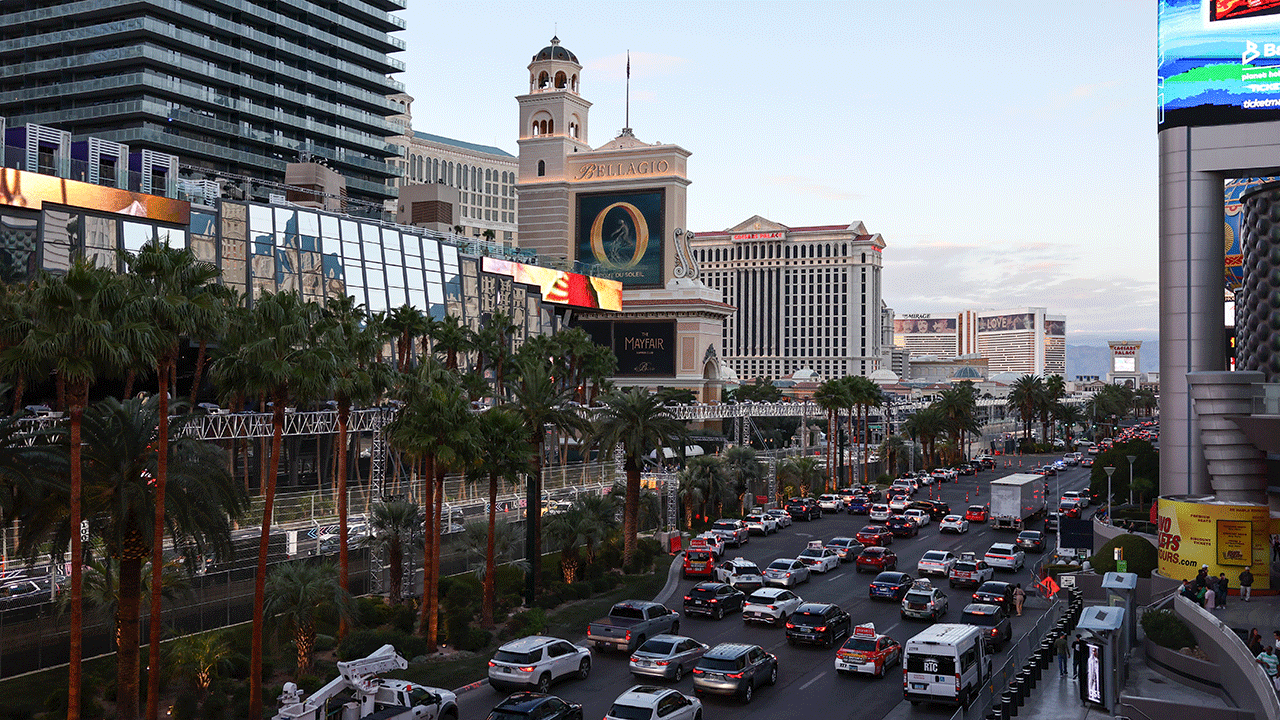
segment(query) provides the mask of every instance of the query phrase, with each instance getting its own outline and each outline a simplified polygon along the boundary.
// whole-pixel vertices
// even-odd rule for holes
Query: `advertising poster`
[[[1066,322],[1061,320],[1045,320],[1045,334],[1049,336],[1066,336]]]
[[[1086,642],[1086,669],[1085,700],[1099,704],[1104,704],[1104,683],[1101,652],[1101,646],[1091,642]]]
[[[587,275],[619,281],[627,288],[663,287],[664,192],[660,190],[578,195],[577,200],[577,257]]]
[[[1160,129],[1178,126],[1217,125],[1272,120],[1280,116],[1280,14],[1280,3],[1273,0],[1158,0],[1158,122]]]
[[[580,321],[574,325],[590,335],[594,343],[612,349],[619,364],[614,375],[621,377],[670,377],[675,375],[675,345],[676,321],[640,321],[634,322],[596,321]]]
[[[146,218],[159,222],[186,225],[190,222],[190,202],[140,193],[8,168],[0,168],[0,205],[39,209],[47,202],[81,208]]]
[[[1249,567],[1255,578],[1254,589],[1270,589],[1270,512],[1266,505],[1231,504],[1208,501],[1192,501],[1183,496],[1165,496],[1158,500],[1158,546],[1160,574],[1176,580],[1192,579],[1202,565],[1209,565],[1209,575],[1225,574],[1233,580],[1244,567]]]
[[[1031,313],[1019,313],[1019,314],[979,317],[978,322],[978,328],[980,332],[1010,331],[1033,330],[1035,326],[1035,315]],[[1062,331],[1065,335],[1065,324]]]
[[[585,308],[621,311],[621,282],[591,277],[575,273],[489,257],[483,257],[482,268],[484,272],[509,276],[519,283],[539,286],[543,301]]]
[[[957,334],[957,318],[929,318],[925,317],[917,318],[908,316],[894,318],[894,332],[899,335],[906,334]]]

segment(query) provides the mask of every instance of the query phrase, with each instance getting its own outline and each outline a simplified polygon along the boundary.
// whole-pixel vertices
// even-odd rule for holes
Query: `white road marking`
[[[802,685],[799,689],[804,690],[816,682],[824,676],[825,676],[826,672],[824,671],[809,681]]]

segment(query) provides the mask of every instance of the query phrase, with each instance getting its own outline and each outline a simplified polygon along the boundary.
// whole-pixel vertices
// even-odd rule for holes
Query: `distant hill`
[[[1105,345],[1098,346],[1082,345],[1068,345],[1066,351],[1066,379],[1071,380],[1080,375],[1095,375],[1104,379],[1110,368],[1110,348]],[[1150,340],[1142,342],[1141,351],[1141,363],[1139,368],[1140,372],[1157,372],[1159,368],[1159,341]]]

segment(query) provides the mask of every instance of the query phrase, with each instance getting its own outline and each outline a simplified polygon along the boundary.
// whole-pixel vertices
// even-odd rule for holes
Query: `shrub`
[[[592,579],[589,583],[591,591],[595,594],[601,594],[612,588],[612,583],[609,576],[602,576]]]
[[[357,617],[359,625],[368,628],[376,628],[387,622],[391,609],[381,597],[362,597],[357,599]]]
[[[656,539],[649,537],[638,538],[637,548],[638,554],[645,558],[645,565],[664,552],[664,548]]]
[[[525,580],[525,573],[517,567],[509,565],[498,565],[495,569],[494,579],[495,583],[495,595],[499,597],[513,595],[519,596],[523,592]]]
[[[1126,533],[1118,536],[1105,544],[1090,558],[1090,562],[1098,573],[1113,572],[1116,568],[1116,562],[1114,558],[1114,548],[1122,548],[1128,572],[1137,573],[1140,577],[1149,578],[1152,571],[1158,567],[1158,552],[1155,546],[1146,538],[1133,534]]]
[[[396,630],[405,634],[412,634],[416,626],[417,618],[417,613],[415,604],[410,603],[390,607],[387,619],[388,624]]]
[[[228,703],[228,699],[224,694],[218,693],[209,693],[201,705],[200,712],[200,716],[201,720],[223,720],[227,717]]]
[[[1172,610],[1149,610],[1142,615],[1141,626],[1148,639],[1162,647],[1177,650],[1187,647],[1193,647],[1197,645],[1195,638],[1188,627]]]
[[[538,597],[535,603],[536,607],[548,610],[553,609],[562,604],[562,600],[560,596],[550,593],[546,593]]]
[[[512,637],[539,634],[546,630],[547,620],[545,611],[540,608],[534,608],[516,614],[507,622],[505,628],[509,630]]]
[[[198,695],[192,690],[183,690],[177,696],[172,707],[171,716],[174,720],[196,720],[200,709],[200,700]]]
[[[314,649],[319,652],[332,651],[336,646],[336,639],[334,636],[325,634],[317,634],[315,641]]]
[[[590,583],[586,582],[576,582],[566,587],[572,598],[578,600],[585,599],[591,596],[593,591]]]
[[[391,644],[401,656],[409,658],[424,654],[426,650],[426,643],[425,639],[392,630],[382,629],[352,631],[339,645],[337,649],[338,659],[346,661],[366,657],[385,644]]]
[[[464,639],[460,642],[456,644],[457,648],[464,651],[473,652],[480,650],[488,646],[492,638],[492,632],[473,626],[469,626],[468,631]]]

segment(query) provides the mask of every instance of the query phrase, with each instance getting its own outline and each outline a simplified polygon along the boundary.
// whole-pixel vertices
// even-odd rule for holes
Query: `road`
[[[835,649],[787,645],[783,629],[744,624],[733,614],[719,621],[695,617],[681,618],[681,633],[713,646],[724,641],[756,643],[778,656],[780,673],[777,687],[762,688],[749,706],[736,700],[704,696],[705,718],[722,717],[772,719],[788,717],[882,718],[902,704],[912,718],[950,718],[955,709],[941,706],[908,706],[902,698],[901,673],[896,668],[883,678],[837,676],[833,667]],[[836,603],[851,613],[855,624],[873,622],[878,630],[904,642],[925,627],[927,623],[901,620],[896,602],[868,600],[868,586],[875,574],[858,574],[848,563],[797,588],[796,593],[806,600]],[[727,556],[742,556],[763,567],[778,557],[794,557],[809,540],[851,535],[868,523],[866,516],[837,514],[809,522],[798,522],[770,537],[754,537],[742,549],[728,551]],[[554,693],[567,700],[584,704],[584,718],[602,718],[618,695],[638,682],[627,670],[627,657],[621,653],[593,650],[593,671],[587,681],[570,681],[552,688]],[[897,539],[892,547],[899,557],[899,569],[915,576],[915,565],[924,552],[931,549],[984,553],[993,542],[1011,541],[1013,533],[996,531],[976,523],[967,535],[939,535],[937,522],[930,522],[916,538]],[[990,480],[1018,471],[1016,458],[1012,469],[1000,468],[934,488],[953,510],[963,512],[969,501],[986,504]],[[486,686],[460,696],[461,719],[482,719],[504,695]],[[1089,470],[1077,467],[1058,475],[1059,488],[1047,477],[1051,508],[1056,505],[1057,493],[1087,486]],[[950,607],[943,622],[956,622],[972,591],[950,588],[944,583],[935,583],[947,593]],[[1014,574],[998,570],[995,579],[1031,585],[1031,568],[1039,556],[1028,553],[1025,569]],[[1018,638],[1034,625],[1036,618],[1029,613],[1013,618],[1013,638]],[[697,582],[683,579],[667,606],[679,609],[684,594]],[[682,692],[693,695],[691,676],[676,685]],[[994,659],[995,668],[1003,664],[1007,646]],[[585,637],[567,638],[583,645]],[[924,487],[917,498],[929,497]],[[1024,458],[1024,465],[1031,466],[1031,458]]]

